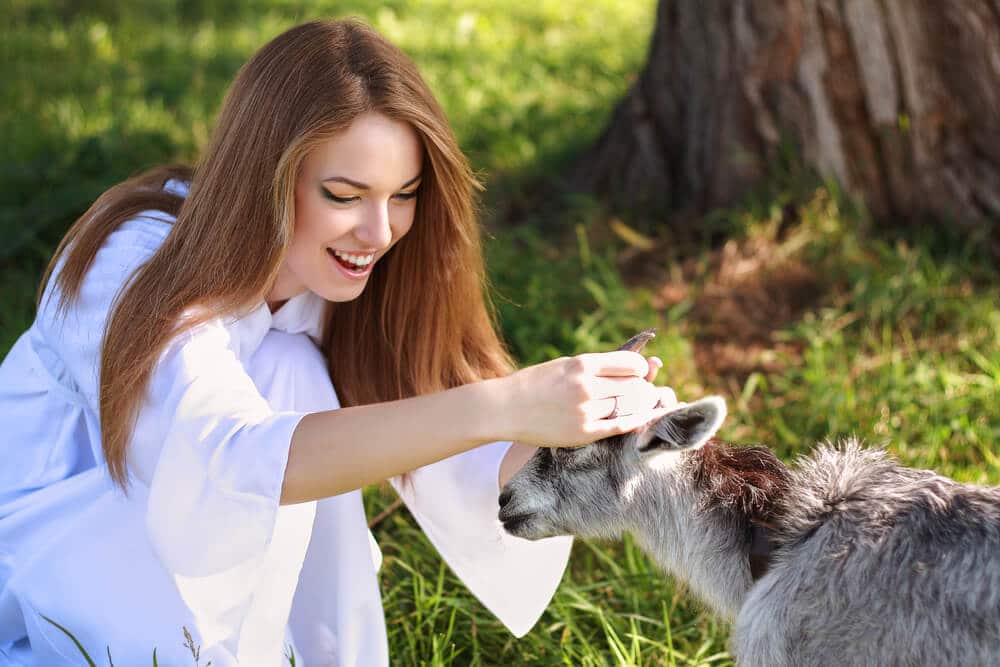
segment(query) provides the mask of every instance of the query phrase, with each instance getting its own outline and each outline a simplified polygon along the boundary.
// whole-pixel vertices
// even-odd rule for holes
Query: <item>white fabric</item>
[[[0,665],[78,665],[82,658],[70,639],[43,618],[43,614],[69,629],[100,664],[109,645],[115,664],[152,664],[153,647],[160,665],[191,664],[190,652],[182,646],[185,626],[201,649],[201,664],[287,666],[286,649],[293,648],[298,665],[388,665],[386,633],[377,578],[380,555],[367,528],[360,490],[300,505],[278,505],[291,435],[304,413],[340,407],[317,346],[325,302],[310,291],[291,299],[273,315],[264,303],[244,317],[210,321],[170,343],[156,367],[130,445],[130,491],[126,497],[110,481],[101,450],[97,412],[97,374],[100,344],[108,311],[127,278],[154,253],[169,231],[172,217],[150,210],[125,223],[108,238],[86,276],[80,298],[63,317],[56,317],[51,281],[34,324],[15,342],[0,369]],[[569,556],[569,537],[530,542],[506,535],[496,519],[498,466],[510,443],[493,443],[415,471],[408,486],[392,481],[440,554],[472,591],[517,637],[531,629],[555,591]],[[168,187],[185,196],[185,186],[172,181]]]

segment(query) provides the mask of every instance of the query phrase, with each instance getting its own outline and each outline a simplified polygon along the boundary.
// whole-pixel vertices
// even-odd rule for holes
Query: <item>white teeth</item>
[[[374,258],[374,253],[368,254],[359,254],[349,253],[333,249],[333,253],[338,257],[360,267],[366,266],[372,262]]]

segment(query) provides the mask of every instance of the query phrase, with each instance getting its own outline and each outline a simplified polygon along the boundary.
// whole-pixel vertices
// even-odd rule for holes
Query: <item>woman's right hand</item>
[[[603,353],[591,353],[561,358],[524,368],[506,377],[495,380],[500,395],[498,425],[505,438],[546,447],[569,447],[585,445],[600,439],[628,432],[666,413],[673,408],[672,392],[655,386],[649,382],[658,368],[638,352],[614,351]]]

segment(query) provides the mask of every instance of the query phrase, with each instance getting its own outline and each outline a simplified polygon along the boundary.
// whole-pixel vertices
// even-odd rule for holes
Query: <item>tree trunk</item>
[[[574,180],[621,208],[634,211],[672,211],[674,220],[693,220],[708,209],[733,204],[761,179],[781,152],[783,140],[791,140],[806,164],[839,181],[850,192],[864,201],[875,219],[904,221],[928,217],[982,227],[1000,218],[1000,0],[661,0],[647,66],[614,114],[602,137],[575,169]]]

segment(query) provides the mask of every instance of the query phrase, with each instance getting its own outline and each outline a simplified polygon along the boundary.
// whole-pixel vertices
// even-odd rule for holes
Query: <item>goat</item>
[[[879,449],[863,448],[856,439],[820,446],[789,469],[764,447],[732,447],[712,438],[726,416],[725,402],[719,397],[709,397],[680,407],[634,432],[573,449],[540,448],[501,490],[499,519],[510,534],[530,539],[566,534],[614,540],[627,531],[664,570],[682,580],[715,613],[733,624],[730,650],[741,665],[774,667],[848,665],[1000,665],[1000,489],[962,484],[929,471],[905,468]],[[652,334],[647,330],[621,348],[639,351]]]

